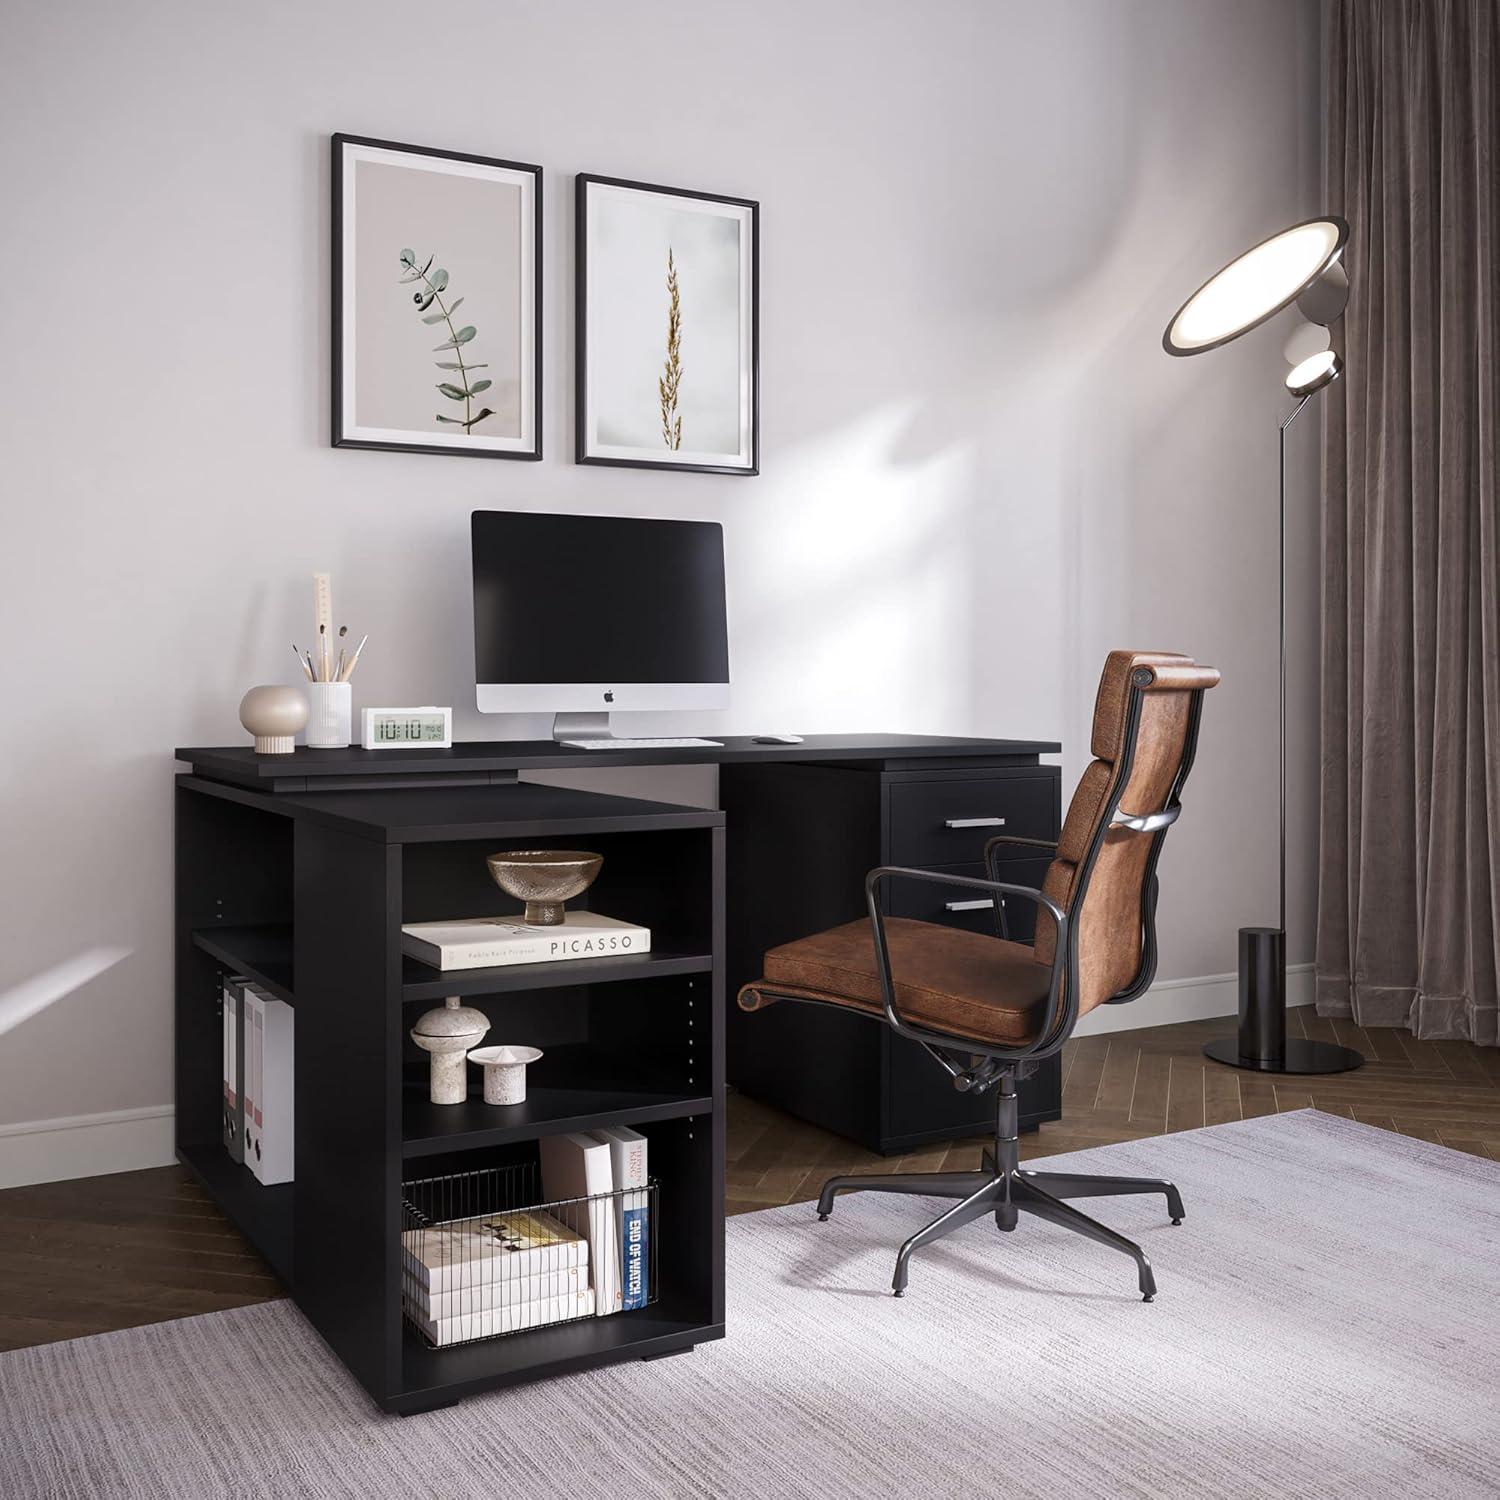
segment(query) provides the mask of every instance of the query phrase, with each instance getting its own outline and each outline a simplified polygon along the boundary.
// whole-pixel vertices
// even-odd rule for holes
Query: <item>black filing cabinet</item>
[[[988,1134],[994,1127],[993,1098],[960,1093],[921,1046],[896,1035],[883,1022],[829,1007],[783,1003],[746,1015],[733,1002],[739,986],[760,976],[765,949],[864,915],[864,876],[876,865],[897,865],[982,877],[984,844],[998,832],[1055,840],[1060,827],[1060,772],[1029,757],[1017,764],[887,763],[726,765],[720,769],[720,801],[734,839],[728,873],[728,1077],[747,1094],[886,1154],[899,1154],[950,1138]],[[996,914],[977,891],[893,879],[884,889],[889,913],[993,932]],[[1061,1060],[1053,1056],[1019,1087],[1022,1129],[1061,1117]],[[1025,854],[1005,862],[1002,879],[1039,886],[1048,860]],[[1029,940],[1036,916],[1032,903],[1010,897],[1005,910],[1012,938]]]

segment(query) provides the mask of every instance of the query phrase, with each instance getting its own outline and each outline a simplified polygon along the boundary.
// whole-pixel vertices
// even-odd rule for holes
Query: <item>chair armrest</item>
[[[878,867],[868,873],[865,884],[867,904],[871,920],[882,1000],[888,1024],[898,1033],[929,1046],[961,1040],[964,1046],[989,1056],[1013,1055],[1013,1049],[991,1049],[965,1039],[945,1038],[916,1029],[899,1015],[895,1000],[895,986],[879,898],[880,883],[890,878],[903,878],[931,884],[993,892],[997,895],[1016,895],[1032,901],[1049,911],[1057,925],[1057,940],[1050,972],[1047,1009],[1048,1021],[1041,1034],[1045,1038],[1052,1029],[1067,944],[1068,917],[1060,905],[1036,888],[1008,882],[902,867]]]
[[[997,835],[988,840],[985,845],[985,856],[987,861],[990,857],[991,852],[997,845],[1014,845],[1045,850],[1055,850],[1057,846],[1057,839],[1043,839],[1013,835]]]
[[[998,880],[998,851],[1001,846],[1015,846],[1025,849],[1033,849],[1055,854],[1058,841],[1013,835],[998,835],[988,840],[984,847],[984,857],[988,878],[992,880]],[[1003,901],[997,903],[997,923],[999,935],[1002,939],[1009,939],[1008,921]]]

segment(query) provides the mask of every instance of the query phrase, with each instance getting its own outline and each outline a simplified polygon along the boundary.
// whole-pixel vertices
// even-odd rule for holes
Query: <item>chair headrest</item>
[[[1117,761],[1122,751],[1126,712],[1131,686],[1138,686],[1144,691],[1193,691],[1211,688],[1220,681],[1221,674],[1216,668],[1200,665],[1189,656],[1170,652],[1116,650],[1109,654],[1102,672],[1096,699],[1092,730],[1091,752],[1096,759]]]

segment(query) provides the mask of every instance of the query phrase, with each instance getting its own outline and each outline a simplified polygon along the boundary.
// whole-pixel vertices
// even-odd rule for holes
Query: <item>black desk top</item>
[[[456,786],[406,787],[394,793],[379,789],[289,793],[266,798],[264,791],[187,776],[178,779],[191,789],[261,807],[290,818],[301,818],[357,836],[393,843],[434,842],[454,840],[536,838],[647,830],[712,828],[724,826],[724,813],[635,798],[526,783],[497,786]]]
[[[492,741],[455,743],[451,749],[299,749],[285,755],[258,755],[250,746],[177,748],[174,758],[191,764],[198,775],[271,789],[311,789],[320,777],[408,777],[430,773],[483,773],[629,766],[793,762],[834,764],[871,763],[890,769],[917,769],[939,762],[1026,762],[1060,750],[1059,742],[891,734],[810,735],[797,745],[761,744],[746,736],[721,736],[716,746],[664,749],[577,750],[548,741]]]

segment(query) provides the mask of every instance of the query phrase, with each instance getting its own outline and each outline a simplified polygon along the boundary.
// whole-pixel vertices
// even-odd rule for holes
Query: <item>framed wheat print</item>
[[[758,473],[758,204],[753,201],[604,177],[579,175],[576,181],[576,459],[580,463],[751,475]]]
[[[334,446],[533,460],[541,455],[541,169],[537,166],[352,136],[333,136],[333,325],[332,440]]]

